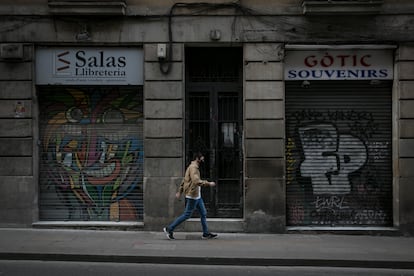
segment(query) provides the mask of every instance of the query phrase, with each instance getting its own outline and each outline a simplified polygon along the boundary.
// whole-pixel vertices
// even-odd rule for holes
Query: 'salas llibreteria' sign
[[[285,80],[373,80],[388,80],[393,79],[393,57],[392,50],[342,50],[322,49],[320,50],[309,50],[301,51],[297,50],[287,51],[285,59],[285,70],[284,74]]]
[[[136,48],[107,47],[101,48],[74,48],[46,47],[44,48],[38,48],[36,52],[36,84],[41,85],[143,85],[143,53],[142,49]]]

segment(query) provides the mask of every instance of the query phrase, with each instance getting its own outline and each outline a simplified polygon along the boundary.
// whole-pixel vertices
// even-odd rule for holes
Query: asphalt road
[[[150,276],[157,275],[180,276],[212,276],[243,276],[247,275],[254,276],[272,276],[276,275],[291,276],[322,276],[326,275],[345,276],[355,275],[362,276],[391,276],[414,275],[414,270],[392,269],[377,269],[343,268],[311,267],[292,267],[270,266],[266,267],[252,266],[217,266],[195,265],[175,265],[153,264],[109,263],[83,262],[26,261],[8,261],[0,260],[0,276],[56,276],[91,276],[95,275],[104,276],[120,275],[125,276]]]

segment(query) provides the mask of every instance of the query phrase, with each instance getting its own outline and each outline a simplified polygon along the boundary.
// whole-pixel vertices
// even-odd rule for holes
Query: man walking
[[[193,212],[197,209],[200,215],[201,223],[203,232],[202,239],[209,239],[216,238],[217,234],[209,233],[206,219],[207,213],[203,200],[201,196],[201,187],[208,186],[212,187],[216,185],[215,182],[210,182],[206,180],[202,180],[200,176],[199,165],[204,162],[204,157],[202,153],[197,153],[193,155],[193,160],[186,170],[184,179],[180,186],[178,191],[176,194],[176,198],[179,198],[183,192],[185,197],[186,203],[184,212],[178,217],[169,225],[163,229],[167,236],[169,240],[174,240],[173,232],[176,227],[186,220],[190,218]]]

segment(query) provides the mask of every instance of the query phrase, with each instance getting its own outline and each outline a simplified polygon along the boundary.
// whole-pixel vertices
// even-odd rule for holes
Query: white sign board
[[[285,80],[365,80],[379,79],[378,80],[393,79],[393,55],[392,50],[342,50],[323,49],[319,50],[310,50],[304,51],[294,50],[286,52],[285,63],[285,70],[284,74]]]
[[[82,48],[45,47],[36,49],[36,84],[41,85],[143,85],[143,53],[142,49],[136,48],[122,48],[118,47],[90,48],[86,47]]]

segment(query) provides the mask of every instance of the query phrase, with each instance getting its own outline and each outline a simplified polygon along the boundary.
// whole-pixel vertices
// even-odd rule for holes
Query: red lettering
[[[334,62],[334,58],[331,56],[327,54],[325,54],[325,55],[321,60],[321,62],[320,62],[323,67],[330,67]]]
[[[313,67],[317,65],[316,56],[313,55],[311,56],[306,57],[304,61],[305,65],[309,67]]]
[[[336,56],[340,59],[340,63],[341,67],[344,67],[346,65],[346,61],[345,60],[349,57],[351,56],[349,55],[338,55]]]
[[[366,56],[362,56],[360,60],[361,65],[367,67],[371,66],[371,64],[369,63],[367,63],[366,59],[371,57],[371,55],[364,55]]]
[[[325,68],[334,66],[347,67],[356,67],[361,66],[368,67],[372,66],[370,60],[372,56],[369,54],[361,56],[354,54],[355,55],[340,54],[335,56],[328,54],[330,53],[326,53],[322,56],[311,55],[304,58],[304,64],[308,67],[312,68],[318,66],[325,67]]]

